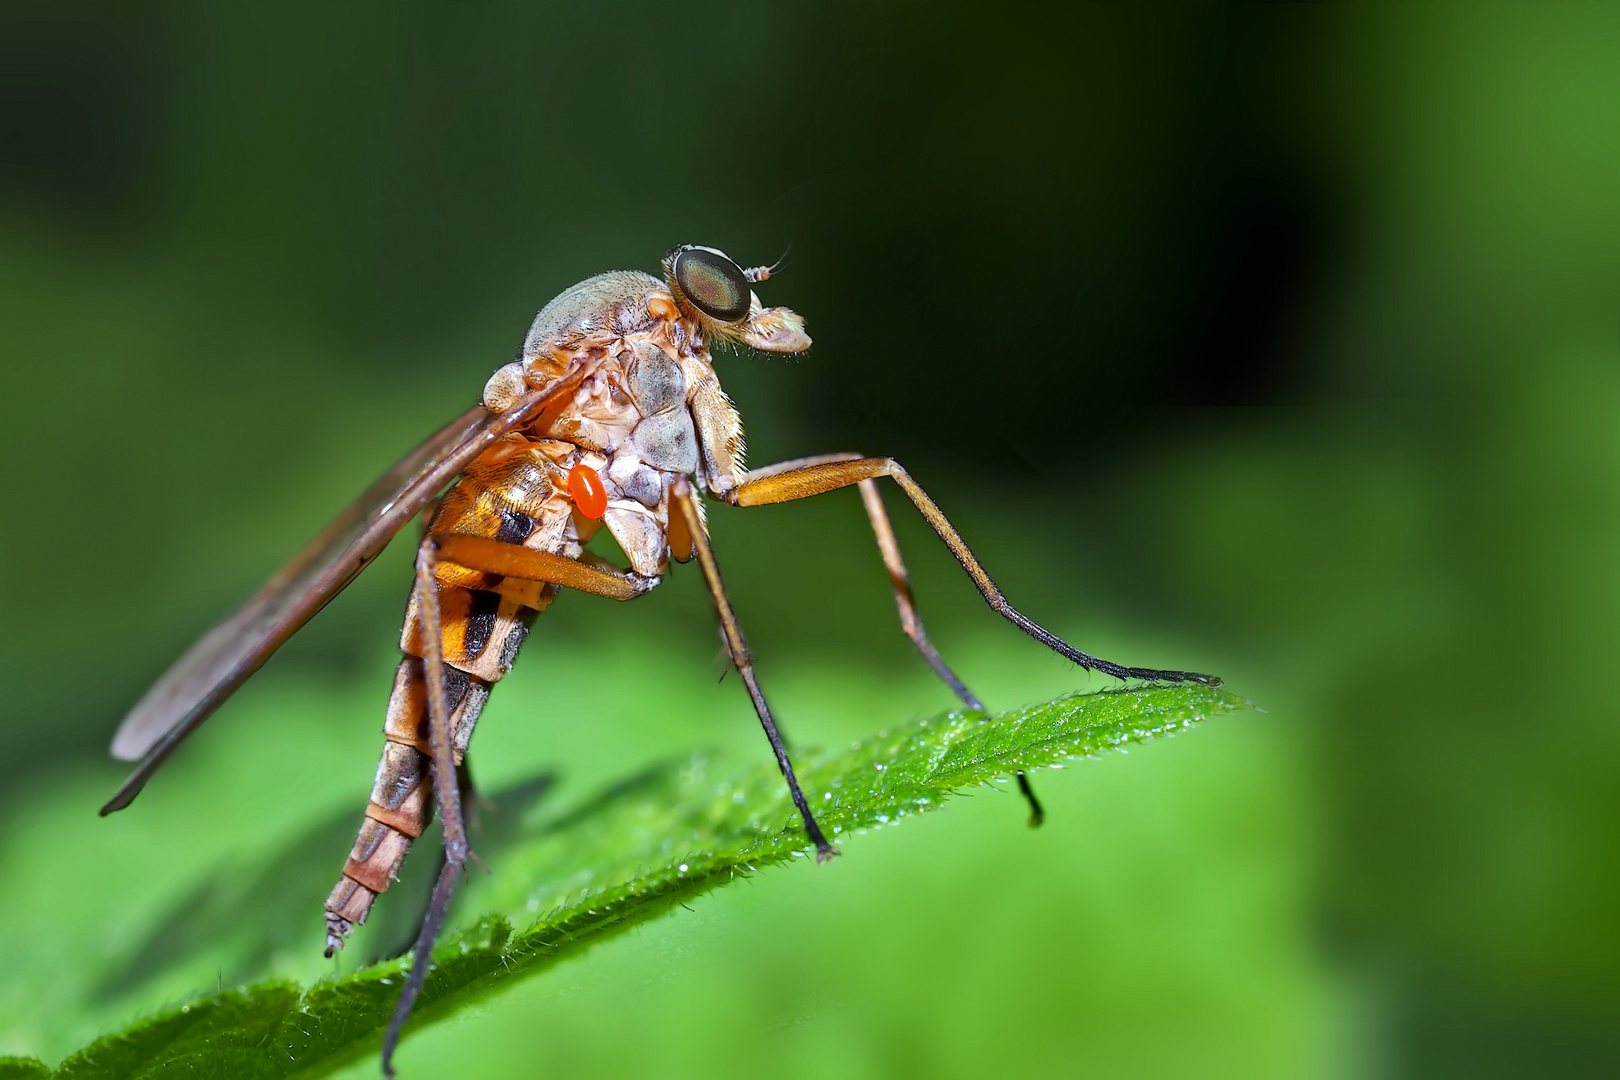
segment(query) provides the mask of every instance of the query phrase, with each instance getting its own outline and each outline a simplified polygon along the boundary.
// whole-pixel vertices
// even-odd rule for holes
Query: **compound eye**
[[[673,269],[675,280],[685,298],[706,315],[720,322],[733,323],[740,321],[748,315],[751,303],[749,286],[740,268],[728,258],[718,253],[699,248],[689,248],[675,258]]]

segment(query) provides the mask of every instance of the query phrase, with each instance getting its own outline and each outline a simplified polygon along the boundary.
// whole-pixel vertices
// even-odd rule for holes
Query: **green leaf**
[[[0,1057],[0,1080],[40,1080],[51,1076],[51,1070],[41,1062],[34,1058],[14,1057]]]
[[[561,814],[532,814],[501,858],[500,883],[473,892],[486,909],[542,914],[519,934],[504,915],[489,914],[441,943],[408,1032],[701,894],[758,870],[813,854],[778,772],[767,765],[725,775],[706,756],[650,769]],[[1223,691],[1180,685],[1077,695],[995,716],[957,712],[885,730],[841,752],[810,754],[798,771],[821,825],[834,842],[936,808],[956,790],[1186,729],[1208,717],[1246,707],[1244,700]],[[75,1080],[118,1077],[262,1078],[323,1075],[363,1055],[376,1053],[409,962],[397,958],[303,989],[283,981],[212,994],[98,1040],[67,1059],[54,1075]],[[0,1059],[0,1079],[52,1075],[32,1059]]]

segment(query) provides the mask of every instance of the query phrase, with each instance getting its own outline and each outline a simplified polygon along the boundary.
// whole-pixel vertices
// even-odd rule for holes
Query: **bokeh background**
[[[1129,663],[1214,670],[1262,709],[1127,755],[1037,776],[1050,822],[1027,831],[1017,799],[985,790],[909,827],[856,840],[832,866],[767,871],[419,1033],[401,1053],[406,1075],[704,1075],[1611,1076],[1620,1057],[1620,936],[1615,929],[1620,778],[1620,18],[1613,4],[1500,9],[958,9],[913,5],[607,5],[90,8],[13,3],[0,10],[0,474],[7,496],[0,627],[0,1050],[57,1060],[89,1038],[200,991],[272,974],[319,977],[319,910],[370,782],[408,564],[393,550],[254,679],[123,816],[93,816],[122,773],[103,753],[121,713],[170,660],[402,451],[471,402],[548,296],[593,271],[654,265],[675,242],[701,242],[786,269],[761,292],[804,313],[817,345],[802,359],[725,356],[720,374],[745,414],[753,462],[849,448],[897,455],[955,519],[1015,602],[1087,649]],[[482,724],[472,760],[488,786],[564,803],[695,747],[765,754],[739,686],[717,679],[711,614],[694,573],[633,606],[569,597],[549,611]],[[827,745],[950,705],[902,639],[853,493],[798,506],[714,513],[715,541],[768,688],[798,743]],[[996,620],[922,526],[898,514],[924,612],[945,654],[993,706],[1100,686]]]

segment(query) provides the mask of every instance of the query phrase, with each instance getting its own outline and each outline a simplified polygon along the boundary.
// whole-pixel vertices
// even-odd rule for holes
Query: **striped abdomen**
[[[431,817],[432,790],[429,727],[417,597],[413,589],[402,636],[403,657],[396,674],[384,728],[386,740],[364,821],[341,877],[326,901],[327,956],[334,954],[354,926],[363,922],[373,902],[394,880],[413,840],[420,835]],[[534,616],[552,600],[554,587],[499,579],[444,565],[438,569],[446,684],[456,762],[461,764],[474,727],[493,687],[510,669]],[[476,466],[447,496],[433,523],[433,531],[480,535],[577,555],[578,545],[567,525],[569,506],[554,499],[546,461],[527,452]]]

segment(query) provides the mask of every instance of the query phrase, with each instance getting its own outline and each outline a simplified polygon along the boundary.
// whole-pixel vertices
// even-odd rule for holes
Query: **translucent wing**
[[[528,421],[578,384],[582,372],[577,370],[544,391],[527,395],[498,416],[479,406],[457,418],[401,460],[368,489],[256,593],[184,654],[130,711],[115,736],[110,751],[120,760],[139,760],[139,765],[100,813],[106,814],[127,806],[166,757],[289,638],[356,577],[379,554],[393,536],[456,476],[507,432]]]

